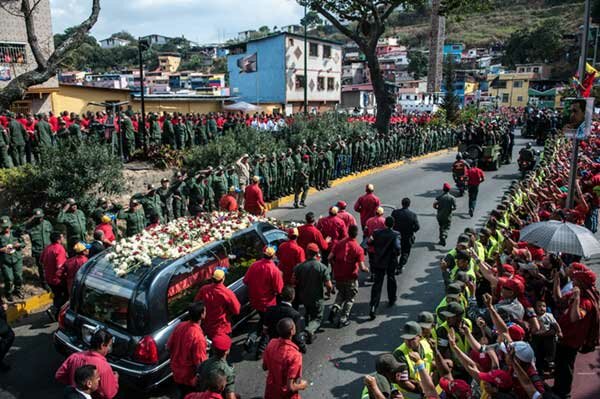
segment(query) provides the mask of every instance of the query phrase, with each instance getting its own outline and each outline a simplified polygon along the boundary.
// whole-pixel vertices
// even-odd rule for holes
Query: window
[[[492,87],[498,89],[503,89],[507,88],[507,81],[503,81],[501,80],[494,84]]]
[[[289,38],[288,41],[289,46],[294,46],[294,40],[293,38]]]
[[[328,91],[332,91],[335,90],[335,79],[332,77],[328,77],[327,80],[327,89]]]
[[[322,91],[325,90],[325,78],[323,77],[318,77],[317,80],[317,89],[318,91]]]
[[[331,58],[331,46],[325,45],[323,47],[323,58],[327,58],[327,59]]]
[[[502,102],[504,103],[508,103],[509,101],[509,95],[508,93],[504,93],[502,96]]]
[[[523,102],[523,97],[522,96],[518,96],[517,98],[517,102]]]
[[[9,63],[26,64],[26,48],[24,44],[10,43],[0,43],[0,63]]]
[[[295,78],[295,88],[296,90],[303,89],[304,87],[305,82],[305,78],[304,75],[296,75]]]
[[[262,257],[263,242],[254,229],[249,231],[234,235],[232,238],[223,242],[224,249],[227,254],[229,261],[229,268],[226,278],[227,284],[231,284],[243,277],[251,264]],[[222,254],[217,254],[220,258]]]
[[[522,88],[523,86],[523,81],[519,80],[513,82],[513,87],[516,88]]]
[[[539,67],[534,67],[533,70],[534,73],[539,73]]]
[[[181,265],[178,265],[171,278],[167,292],[167,307],[169,320],[172,320],[184,313],[192,302],[200,287],[209,281],[215,268],[219,265],[219,261],[209,251],[201,251],[196,257]]]
[[[318,48],[320,46],[316,43],[309,43],[309,56],[314,57],[318,57]]]

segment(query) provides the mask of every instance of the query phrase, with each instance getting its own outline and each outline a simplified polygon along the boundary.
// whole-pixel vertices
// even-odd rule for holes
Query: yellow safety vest
[[[485,248],[482,243],[478,240],[475,243],[475,252],[476,252],[478,257],[482,260],[485,260],[486,254]],[[476,268],[477,269],[478,269],[477,265]]]
[[[409,374],[409,378],[416,381],[420,381],[419,373],[415,370],[415,365],[408,355],[410,351],[406,343],[402,343],[394,352],[395,356],[397,352],[401,352],[404,355],[405,361],[408,367]],[[425,369],[430,374],[434,355],[433,351],[429,343],[425,339],[421,339],[419,344],[421,349],[420,354],[424,363]],[[405,398],[421,398],[421,394],[408,391],[401,388],[400,389]]]
[[[475,263],[473,259],[470,259],[469,264],[469,268],[466,272],[471,278],[473,282],[477,282],[477,278],[475,272]],[[460,270],[456,264],[451,271],[450,274],[450,280],[454,282],[455,280],[456,282],[456,275]]]
[[[459,331],[455,330],[456,334],[455,333],[457,347],[458,346],[464,353],[468,354],[468,352],[470,348],[470,346],[467,340],[460,335]],[[462,319],[468,327],[471,332],[472,330],[472,325],[471,321],[467,318],[463,317],[463,319]],[[441,327],[445,329],[448,333],[449,327],[447,323],[447,321],[446,321],[441,324]]]
[[[491,244],[487,252],[485,259],[494,259],[494,257],[496,253],[499,249],[498,242],[495,238],[490,236],[489,240]]]
[[[440,313],[442,310],[442,308],[446,307],[448,303],[446,298],[445,295],[436,308],[435,312],[437,320],[436,321],[438,325],[441,325],[445,320],[445,319]],[[459,298],[459,301],[464,308],[466,309],[468,306],[468,301],[462,293]]]

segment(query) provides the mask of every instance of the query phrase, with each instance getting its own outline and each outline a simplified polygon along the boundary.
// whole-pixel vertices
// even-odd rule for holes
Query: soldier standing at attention
[[[9,217],[5,216],[0,218],[0,265],[4,279],[4,295],[8,302],[13,302],[13,293],[20,299],[24,298],[21,288],[23,281],[22,274],[23,260],[22,249],[26,246],[21,236],[16,236],[11,228],[12,224]]]
[[[118,215],[118,219],[124,219],[126,222],[126,236],[129,237],[139,233],[144,230],[146,224],[146,220],[144,211],[142,207],[137,199],[131,199],[130,203],[129,208],[125,210],[121,210]]]
[[[25,223],[31,242],[31,246],[32,256],[36,264],[38,271],[40,282],[43,288],[49,291],[50,289],[45,280],[44,268],[41,262],[41,255],[45,247],[51,244],[50,235],[53,231],[53,227],[51,223],[44,219],[44,213],[42,209],[37,208],[33,210],[33,214]]]
[[[444,183],[443,188],[443,194],[437,197],[433,205],[433,206],[437,211],[437,218],[439,226],[439,245],[446,246],[446,240],[451,224],[452,213],[456,208],[455,198],[450,193],[451,187],[449,183]]]
[[[305,202],[308,194],[309,186],[309,155],[304,155],[301,162],[297,165],[295,173],[294,192],[294,207],[298,209],[299,205],[306,208]],[[298,201],[300,196],[300,204]],[[300,193],[302,193],[301,198]]]
[[[66,227],[67,237],[67,245],[69,256],[73,256],[74,252],[73,247],[76,243],[81,241],[85,242],[87,229],[86,224],[86,217],[83,211],[79,210],[76,202],[73,198],[69,198],[65,206],[59,213],[56,222],[62,224]]]

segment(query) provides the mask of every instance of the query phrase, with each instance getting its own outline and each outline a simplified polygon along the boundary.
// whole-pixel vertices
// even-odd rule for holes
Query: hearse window
[[[277,229],[267,231],[263,231],[263,234],[269,245],[274,245],[279,246],[282,242],[287,241],[287,237],[286,233],[282,231]]]
[[[200,287],[208,282],[218,264],[218,260],[209,252],[203,251],[197,256],[183,264],[177,266],[170,280],[167,295],[167,307],[169,320],[172,320],[185,312],[197,293]]]
[[[233,283],[244,276],[251,264],[261,257],[262,251],[264,244],[260,237],[255,230],[250,230],[234,236],[230,239],[223,242],[229,258],[229,268],[225,283],[229,284]]]

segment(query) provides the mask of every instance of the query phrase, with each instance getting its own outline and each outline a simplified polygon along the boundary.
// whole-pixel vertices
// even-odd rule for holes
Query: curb
[[[405,164],[409,164],[413,162],[434,157],[439,155],[456,151],[458,147],[450,147],[452,148],[445,149],[419,156],[404,160],[403,160],[377,167],[366,170],[353,175],[350,175],[331,181],[331,187],[335,187],[373,174],[399,167]],[[293,202],[295,196],[292,194],[270,202],[267,205],[269,210],[275,209]],[[314,194],[320,191],[310,186],[308,194]]]
[[[18,319],[31,314],[40,309],[52,304],[52,299],[53,297],[51,293],[44,293],[34,296],[30,297],[24,300],[17,302],[15,302],[9,305],[6,313],[7,315],[7,321],[11,323]]]
[[[21,318],[36,312],[37,311],[52,304],[52,293],[43,293],[9,305],[7,312],[7,321],[11,323]],[[445,149],[408,159],[399,161],[385,165],[366,170],[356,174],[343,177],[335,180],[331,182],[331,187],[335,187],[367,176],[387,170],[393,169],[412,162],[430,158],[439,155],[451,152],[456,151],[456,147]],[[267,205],[269,210],[274,209],[293,202],[294,195],[289,195],[270,202]],[[320,191],[311,187],[308,194],[314,194]]]

